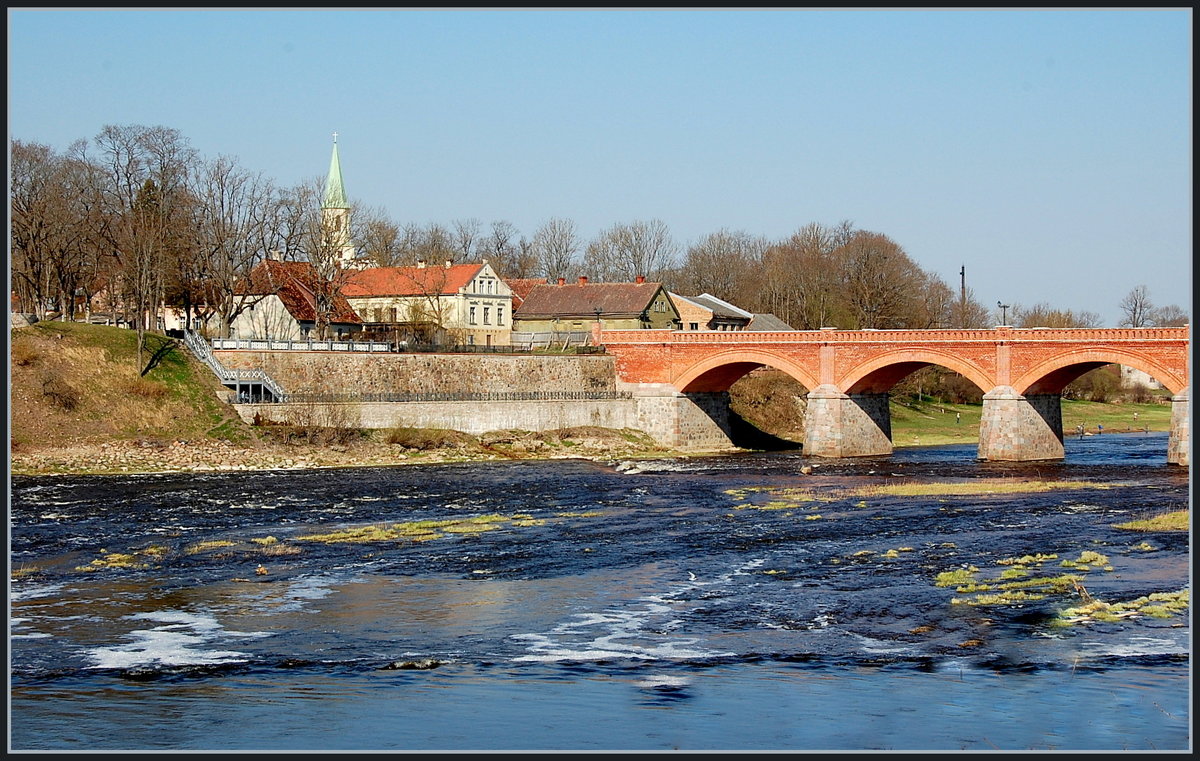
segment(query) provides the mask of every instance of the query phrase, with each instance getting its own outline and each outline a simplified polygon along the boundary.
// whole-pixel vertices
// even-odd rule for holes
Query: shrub
[[[10,354],[11,363],[15,366],[30,366],[36,364],[41,357],[41,352],[27,341],[17,341],[12,344]]]
[[[125,384],[126,391],[131,394],[150,400],[163,398],[168,394],[168,390],[165,385],[142,377],[138,377],[130,380]]]
[[[55,373],[46,373],[42,379],[42,393],[49,400],[51,404],[65,411],[73,411],[80,403],[80,393]]]

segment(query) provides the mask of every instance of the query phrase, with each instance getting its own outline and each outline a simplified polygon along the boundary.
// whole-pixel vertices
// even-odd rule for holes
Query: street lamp
[[[997,301],[997,307],[1002,310],[1002,317],[1001,324],[1007,326],[1007,310],[1010,306],[1006,304],[1003,304],[999,301]]]

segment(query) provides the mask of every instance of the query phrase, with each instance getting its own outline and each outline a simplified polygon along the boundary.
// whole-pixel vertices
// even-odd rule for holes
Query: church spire
[[[348,209],[349,205],[346,198],[340,166],[337,144],[337,133],[333,132],[333,148],[330,166],[326,181],[324,192],[324,208]]]

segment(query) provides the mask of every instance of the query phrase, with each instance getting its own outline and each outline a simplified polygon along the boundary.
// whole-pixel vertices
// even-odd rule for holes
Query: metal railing
[[[614,391],[556,391],[510,392],[461,392],[369,393],[299,393],[287,394],[275,401],[288,404],[309,403],[393,403],[424,402],[506,402],[529,401],[595,401],[628,399],[633,397],[630,392]],[[247,399],[268,404],[273,400],[242,395]]]
[[[224,386],[236,388],[239,400],[244,394],[241,387],[248,386],[247,394],[252,394],[252,388],[257,385],[269,392],[270,396],[279,399],[287,396],[280,386],[262,369],[228,369],[214,356],[207,340],[192,331],[184,331],[183,339],[185,344],[194,355],[208,366]],[[260,397],[268,394],[259,394]]]
[[[292,340],[215,338],[211,340],[211,348],[217,350],[282,351],[310,351],[394,353],[485,354],[526,354],[539,349],[572,349],[579,353],[603,353],[603,347],[593,346],[590,340],[592,334],[585,332],[542,332],[538,333],[512,333],[512,343],[507,345],[461,344],[438,344],[432,343],[329,340]]]
[[[393,345],[386,342],[334,340],[292,340],[258,339],[214,338],[211,345],[213,349],[235,350],[282,351],[341,351],[364,352],[389,352],[393,350]]]

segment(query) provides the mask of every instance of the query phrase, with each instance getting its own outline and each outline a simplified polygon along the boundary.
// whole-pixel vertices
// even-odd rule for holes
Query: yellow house
[[[478,264],[419,265],[406,267],[373,267],[350,272],[341,292],[363,321],[365,333],[387,338],[400,334],[401,339],[436,344],[492,346],[509,346],[512,327],[512,291],[485,260]]]

